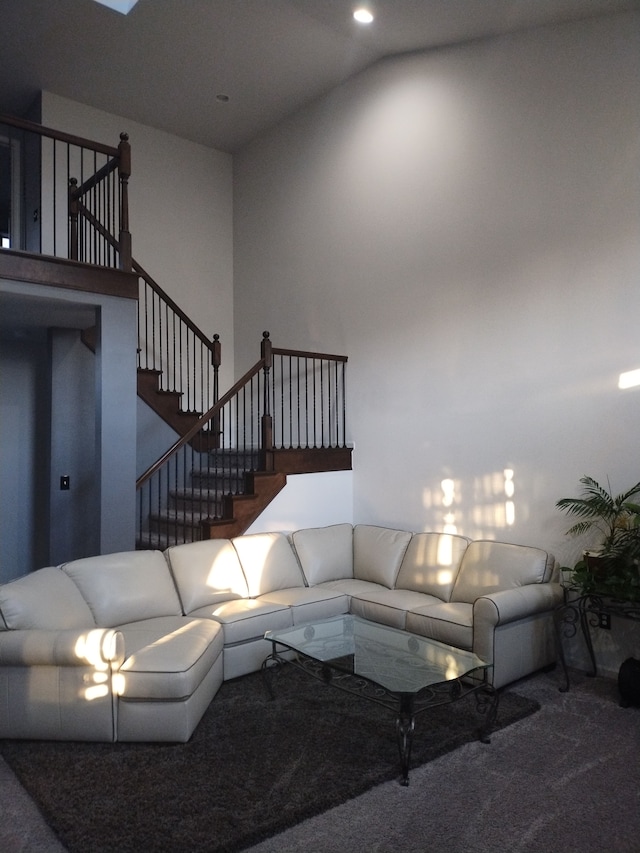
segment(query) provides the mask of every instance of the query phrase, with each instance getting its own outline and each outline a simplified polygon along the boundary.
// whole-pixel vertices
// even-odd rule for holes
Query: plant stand
[[[614,616],[640,622],[640,602],[630,602],[620,601],[595,593],[583,594],[572,600],[567,599],[567,589],[565,589],[565,602],[556,609],[554,616],[554,622],[558,655],[563,669],[565,685],[559,688],[562,693],[568,691],[570,686],[569,674],[564,654],[563,640],[573,638],[580,629],[586,645],[592,668],[587,674],[593,678],[597,673],[597,668],[590,627],[599,627],[602,616]]]

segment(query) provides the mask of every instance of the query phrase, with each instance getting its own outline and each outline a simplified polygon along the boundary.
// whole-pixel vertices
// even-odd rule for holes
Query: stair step
[[[198,541],[201,540],[189,536],[187,531],[182,535],[178,536],[157,532],[144,531],[140,533],[136,543],[136,550],[159,550],[163,551],[172,546]]]
[[[221,470],[208,468],[200,470],[196,469],[191,472],[191,480],[195,487],[207,491],[232,492],[244,491],[244,479],[245,471],[242,469],[235,469]]]
[[[212,449],[208,454],[210,467],[240,467],[246,469],[256,469],[259,467],[260,457],[259,451],[255,451],[250,449],[246,450],[226,449]]]
[[[220,516],[222,512],[223,499],[225,492],[219,489],[185,488],[170,491],[171,509],[185,512],[198,513],[205,517]]]
[[[149,534],[167,534],[173,536],[183,536],[198,540],[202,538],[201,529],[201,523],[217,516],[180,509],[167,509],[150,515],[148,521],[147,529]]]

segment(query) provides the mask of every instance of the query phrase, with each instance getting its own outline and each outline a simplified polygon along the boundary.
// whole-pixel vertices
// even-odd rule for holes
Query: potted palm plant
[[[622,494],[614,495],[610,488],[605,488],[592,478],[584,475],[580,481],[583,490],[579,497],[569,497],[558,500],[555,506],[578,520],[567,531],[567,535],[576,536],[591,534],[596,530],[600,535],[600,544],[597,551],[586,551],[571,571],[573,584],[584,594],[598,594],[625,601],[640,601],[640,504],[631,500],[640,495],[640,482]]]

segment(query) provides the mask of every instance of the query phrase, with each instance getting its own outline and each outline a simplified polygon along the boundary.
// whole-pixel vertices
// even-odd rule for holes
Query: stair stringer
[[[243,534],[260,515],[276,496],[280,493],[287,483],[287,475],[280,472],[258,472],[245,473],[246,489],[245,494],[226,495],[224,499],[224,512],[225,518],[210,522],[203,531],[205,538],[215,539],[222,538],[230,538]]]

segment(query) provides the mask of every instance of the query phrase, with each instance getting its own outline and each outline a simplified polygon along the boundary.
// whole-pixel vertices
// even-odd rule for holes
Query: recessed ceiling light
[[[373,22],[374,18],[373,14],[369,10],[365,8],[359,8],[354,11],[353,15],[354,19],[360,23],[365,24],[369,24]]]
[[[138,0],[95,0],[99,3],[114,10],[119,12],[124,15],[127,15],[133,8],[137,4]]]

